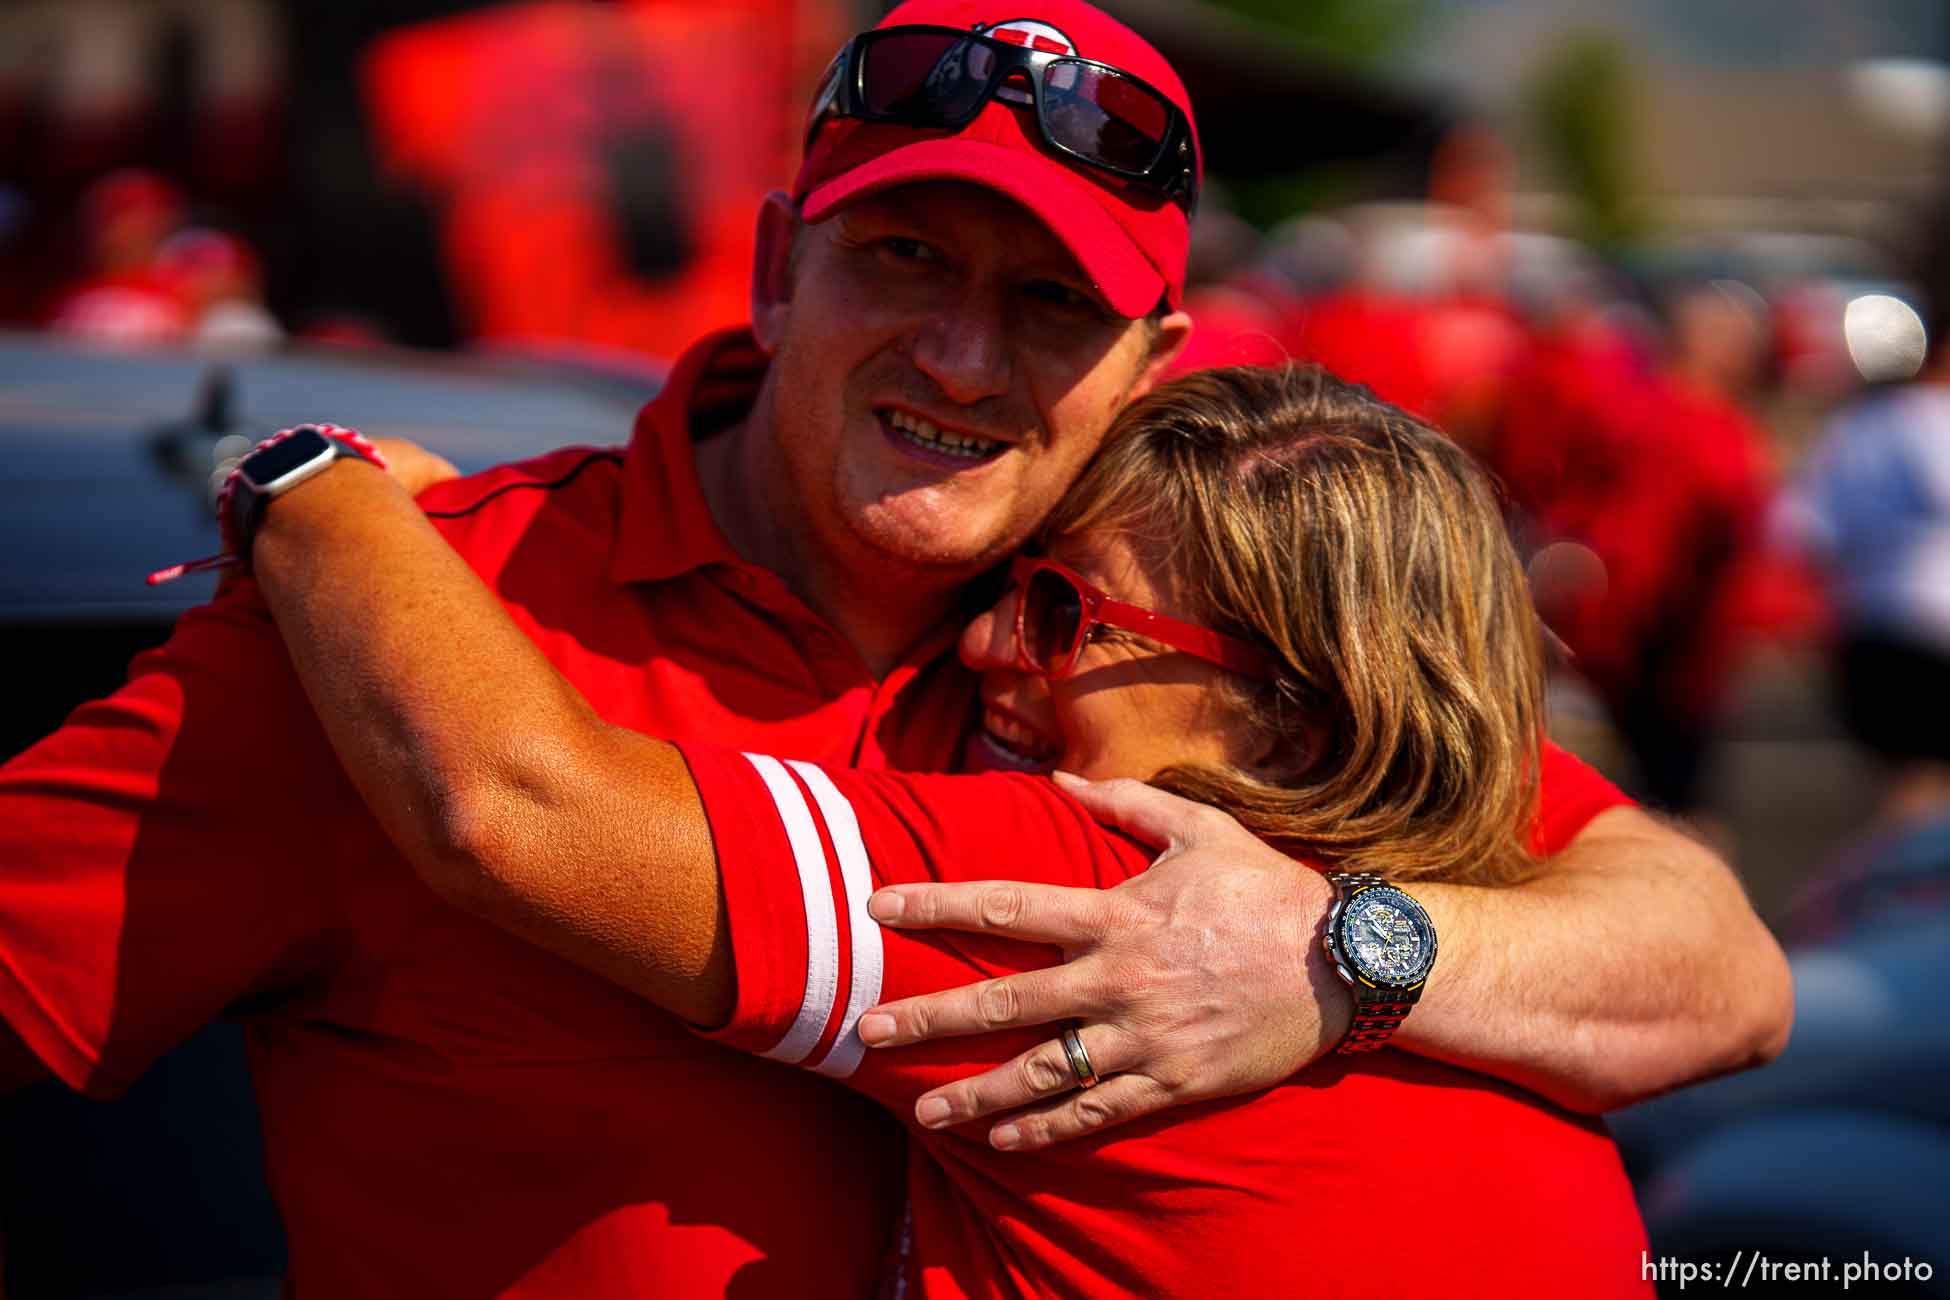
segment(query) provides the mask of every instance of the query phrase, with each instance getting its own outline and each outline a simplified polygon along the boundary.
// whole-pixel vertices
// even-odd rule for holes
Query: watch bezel
[[[1325,930],[1326,948],[1339,977],[1353,988],[1366,987],[1397,992],[1420,989],[1432,972],[1438,951],[1438,937],[1432,920],[1419,902],[1399,887],[1385,882],[1374,882],[1337,890]],[[1377,902],[1388,899],[1414,918],[1427,937],[1426,951],[1414,974],[1404,978],[1395,978],[1372,971],[1361,961],[1355,948],[1345,941],[1345,928],[1356,909],[1357,901]]]

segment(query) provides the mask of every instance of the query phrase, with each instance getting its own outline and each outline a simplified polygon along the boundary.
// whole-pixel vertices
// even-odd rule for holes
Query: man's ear
[[[803,225],[795,206],[786,192],[775,190],[768,193],[759,209],[751,287],[751,323],[758,346],[769,356],[773,353],[783,335],[791,300],[793,247]]]
[[[1160,319],[1151,340],[1150,355],[1140,376],[1139,382],[1131,397],[1141,396],[1166,378],[1172,363],[1189,341],[1193,327],[1192,318],[1183,309],[1169,313]]]

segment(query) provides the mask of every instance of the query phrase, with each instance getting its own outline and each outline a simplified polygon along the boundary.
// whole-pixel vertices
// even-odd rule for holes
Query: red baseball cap
[[[825,124],[811,143],[793,189],[805,220],[817,223],[854,199],[896,186],[923,181],[964,181],[992,188],[1028,208],[1061,240],[1114,310],[1127,317],[1147,316],[1162,301],[1181,306],[1189,241],[1189,219],[1171,198],[1067,159],[1044,144],[1031,109],[1012,107],[997,94],[970,123],[958,129],[918,128],[899,124],[840,119]],[[889,12],[877,28],[924,24],[959,28],[1066,52],[1128,72],[1155,87],[1193,121],[1189,95],[1164,57],[1126,26],[1082,0],[910,0]]]

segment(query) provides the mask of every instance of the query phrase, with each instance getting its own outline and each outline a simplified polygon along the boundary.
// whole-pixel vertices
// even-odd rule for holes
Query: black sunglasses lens
[[[995,53],[981,44],[952,33],[920,32],[894,32],[865,44],[860,51],[863,64],[861,84],[866,107],[871,113],[919,123],[934,121],[951,124],[965,120],[980,104],[995,66]]]
[[[1025,654],[1033,666],[1048,671],[1060,664],[1069,654],[1081,626],[1082,612],[1080,595],[1072,584],[1052,570],[1042,569],[1032,575],[1023,594],[1022,624]]]
[[[1135,174],[1146,172],[1162,153],[1171,120],[1166,104],[1153,92],[1114,71],[1082,63],[1059,60],[1046,67],[1043,79],[1045,119],[1052,138],[1063,147],[1113,169]]]

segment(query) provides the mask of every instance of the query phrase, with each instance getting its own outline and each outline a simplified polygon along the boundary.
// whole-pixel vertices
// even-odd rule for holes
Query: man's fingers
[[[1078,977],[1073,966],[1060,966],[1002,977],[971,985],[882,1004],[865,1013],[857,1025],[862,1041],[873,1047],[899,1046],[921,1041],[981,1033],[1007,1027],[1038,1024],[1074,1017],[1088,1019],[1104,1011],[1088,993],[1087,977]]]
[[[889,886],[878,891],[868,900],[868,913],[882,924],[903,929],[942,928],[991,933],[1068,948],[1080,942],[1099,938],[1110,926],[1104,892],[1099,890],[1003,881],[923,883]]]
[[[1059,786],[1099,821],[1119,829],[1155,849],[1187,843],[1212,812],[1208,806],[1165,792],[1128,777],[1096,782],[1060,772],[1053,776]]]
[[[1169,1094],[1159,1083],[1141,1074],[1111,1076],[1094,1088],[1082,1090],[1003,1120],[990,1128],[990,1145],[1005,1151],[1034,1150],[1102,1131],[1166,1108],[1172,1102]]]
[[[1080,1088],[1080,1082],[1059,1035],[982,1074],[941,1086],[916,1100],[916,1118],[924,1127],[941,1128],[1020,1108]],[[1110,1026],[1086,1025],[1078,1034],[1093,1070],[1103,1079],[1111,1075],[1121,1057],[1122,1033]]]

